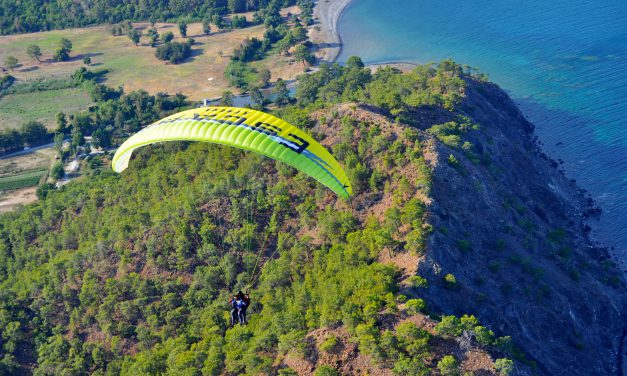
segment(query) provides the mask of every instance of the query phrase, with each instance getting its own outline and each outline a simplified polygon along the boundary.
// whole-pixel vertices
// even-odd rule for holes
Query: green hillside
[[[310,132],[337,156],[350,177],[357,196],[347,202],[292,167],[231,148],[197,143],[173,143],[142,149],[123,174],[116,175],[105,166],[92,172],[91,178],[45,193],[42,201],[0,217],[0,321],[2,345],[0,372],[44,375],[61,374],[181,374],[198,375],[243,374],[292,375],[301,358],[317,367],[316,375],[336,374],[353,360],[343,357],[341,349],[357,346],[372,374],[424,375],[431,373],[452,374],[473,368],[467,359],[483,359],[482,367],[508,374],[513,366],[508,357],[525,358],[512,347],[510,337],[497,338],[473,317],[440,316],[426,306],[419,292],[431,282],[415,274],[415,267],[423,254],[431,228],[427,214],[432,173],[423,156],[427,134],[395,120],[348,104],[353,115],[340,115],[333,103],[361,99],[402,120],[418,105],[452,108],[463,96],[465,86],[460,67],[447,61],[436,68],[423,66],[406,75],[388,68],[373,76],[354,58],[346,68],[331,66],[301,79],[296,104],[276,110],[277,114]],[[241,289],[251,293],[250,324],[229,329],[229,295]],[[454,338],[474,332],[475,344],[465,348]],[[455,290],[455,277],[447,274],[446,282]],[[342,359],[333,364],[323,359],[334,356]],[[330,331],[315,340],[317,329]]]

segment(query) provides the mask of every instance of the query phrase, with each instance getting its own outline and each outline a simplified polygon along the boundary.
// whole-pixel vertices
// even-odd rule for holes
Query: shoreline
[[[343,41],[338,29],[339,22],[350,4],[354,0],[317,0],[314,9],[314,18],[316,22],[310,29],[309,36],[310,40],[317,46],[316,55],[318,61],[317,65],[322,62],[330,63],[334,63],[342,52],[343,46]],[[398,69],[404,72],[410,71],[419,64],[407,61],[383,61],[365,65],[373,71],[375,71],[380,68],[390,66]]]
[[[344,13],[353,0],[317,0],[314,10],[314,17],[316,21],[313,27],[310,27],[310,39],[317,47],[316,55],[318,59],[318,64],[322,62],[334,63],[342,51],[343,43],[338,27],[339,22]],[[605,239],[601,239],[593,234],[586,235],[594,245],[598,247],[606,248],[608,252],[617,263],[618,268],[623,272],[623,275],[627,277],[627,269],[619,254],[610,243]],[[379,61],[365,65],[373,71],[373,72],[382,67],[390,66],[405,72],[411,71],[414,67],[420,65],[409,61],[397,61]],[[547,153],[542,144],[540,147],[541,152]],[[550,159],[555,159],[554,154]],[[578,183],[578,188],[582,188]]]
[[[342,50],[343,43],[338,30],[338,24],[344,12],[353,0],[317,0],[314,9],[314,18],[317,22],[310,29],[309,37],[312,42],[318,46],[316,53],[317,58],[321,61],[332,63],[336,61]]]
[[[344,13],[353,0],[317,0],[314,9],[314,18],[316,22],[313,27],[310,27],[310,39],[317,47],[316,55],[318,59],[317,65],[322,62],[334,63],[342,51],[343,43],[338,27],[339,22]],[[619,253],[609,243],[606,239],[600,239],[593,234],[586,234],[591,243],[598,247],[605,248],[627,279],[627,268],[623,269],[626,265],[622,260]],[[379,61],[375,63],[366,64],[373,72],[380,68],[390,66],[398,69],[404,72],[410,71],[419,64],[408,61],[400,61]],[[548,154],[543,145],[539,145],[540,151],[548,156]],[[555,156],[549,157],[552,161]],[[583,188],[578,184],[578,188]],[[598,205],[597,201],[593,202]]]
[[[314,10],[314,16],[316,23],[310,29],[310,39],[317,47],[316,56],[318,60],[318,64],[322,62],[334,63],[342,52],[343,42],[338,29],[338,24],[346,9],[351,4],[352,0],[317,0]],[[601,242],[592,234],[584,233],[582,234],[593,247],[602,249],[616,264],[617,270],[622,273],[623,278],[627,278],[627,269],[623,269],[624,265],[619,254],[605,242]],[[622,334],[617,335],[618,345],[616,356],[618,372],[623,375],[627,376],[627,329],[623,329]],[[373,71],[385,66],[391,66],[406,72],[412,69],[419,64],[401,61],[382,61],[365,65]],[[537,151],[551,160],[541,144],[537,144]],[[583,212],[585,211],[585,204],[578,203],[577,207]],[[585,200],[585,195],[580,192],[579,199]],[[583,188],[576,184],[578,190]],[[590,220],[584,219],[583,224]]]

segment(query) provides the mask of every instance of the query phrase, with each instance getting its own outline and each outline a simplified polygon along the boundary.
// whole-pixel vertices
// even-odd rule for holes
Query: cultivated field
[[[56,151],[52,148],[46,148],[31,153],[4,159],[0,159],[0,213],[12,210],[18,205],[29,203],[36,200],[36,187],[41,180],[42,176],[46,174],[53,162]]]
[[[42,169],[34,170],[27,172],[8,176],[0,177],[0,192],[12,190],[34,186],[37,186],[42,177],[47,174],[47,169]]]
[[[25,173],[29,171],[49,168],[53,163],[55,155],[57,154],[54,148],[50,147],[50,148],[41,149],[30,153],[8,158],[0,159],[0,178],[7,176]]]

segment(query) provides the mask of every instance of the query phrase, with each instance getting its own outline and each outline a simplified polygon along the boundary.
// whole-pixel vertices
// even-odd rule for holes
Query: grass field
[[[54,128],[56,125],[56,114],[62,111],[67,113],[71,113],[86,109],[92,103],[86,92],[80,88],[65,89],[21,94],[13,94],[0,97],[0,129],[7,128],[16,128],[29,121],[33,120],[40,121],[49,128]]]
[[[24,65],[16,69],[12,74],[19,79],[26,80],[43,77],[66,77],[83,65],[82,61],[85,56],[91,57],[93,67],[110,69],[105,84],[115,87],[122,86],[127,92],[141,88],[152,94],[159,92],[175,93],[180,91],[194,99],[219,96],[227,85],[223,73],[229,61],[230,54],[246,37],[263,35],[263,26],[259,26],[206,36],[199,35],[201,24],[190,24],[187,33],[198,42],[193,48],[193,56],[180,65],[171,65],[159,60],[155,56],[155,49],[149,46],[147,38],[143,37],[140,45],[135,46],[127,36],[111,36],[111,26],[103,26],[0,37],[0,62],[8,55],[16,56]],[[65,62],[52,62],[52,56],[61,38],[68,38],[73,42],[72,60]],[[29,59],[24,52],[29,44],[39,44],[44,54],[41,64]],[[175,41],[180,38],[176,24],[157,24],[158,33],[162,34],[167,31],[172,31],[176,36]],[[133,24],[144,31],[150,26],[146,23]],[[209,81],[210,76],[215,80]]]
[[[19,189],[38,185],[41,178],[47,173],[47,169],[38,169],[22,173],[8,176],[0,177],[0,192]]]
[[[188,24],[188,37],[192,37],[197,43],[192,47],[193,55],[182,64],[172,65],[159,60],[155,56],[155,48],[148,46],[148,38],[144,36],[139,45],[135,46],[127,36],[111,36],[111,26],[100,26],[87,28],[62,30],[0,37],[0,62],[10,55],[17,57],[22,65],[10,74],[21,80],[26,80],[44,77],[65,77],[84,65],[82,61],[85,56],[90,56],[93,68],[105,68],[110,70],[106,77],[106,84],[113,87],[122,86],[127,91],[143,89],[152,94],[159,92],[175,93],[180,92],[195,100],[219,97],[228,86],[224,73],[232,52],[244,40],[249,37],[262,37],[265,29],[263,25],[214,33],[218,29],[212,24],[212,34],[206,36],[201,33],[202,27],[200,23]],[[296,73],[302,72],[302,65],[288,62],[284,57],[272,56],[265,64],[273,72],[273,80],[277,78],[292,79]],[[52,57],[61,38],[68,38],[73,42],[72,60],[67,62],[53,62]],[[25,50],[29,44],[39,44],[44,54],[39,63],[27,57]],[[159,24],[155,26],[160,34],[169,31],[174,32],[175,40],[181,40],[176,24]],[[137,23],[133,25],[145,32],[149,27],[149,23]],[[286,8],[283,13],[298,11],[294,8]]]

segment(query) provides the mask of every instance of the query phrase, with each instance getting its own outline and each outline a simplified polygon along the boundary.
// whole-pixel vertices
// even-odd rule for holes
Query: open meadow
[[[211,35],[202,35],[202,25],[198,23],[188,24],[187,36],[196,40],[192,48],[192,56],[180,64],[170,64],[155,58],[155,48],[151,47],[147,36],[143,35],[137,47],[127,36],[112,36],[112,25],[5,36],[0,37],[0,63],[7,56],[15,56],[21,64],[10,74],[20,80],[28,80],[66,77],[84,65],[83,59],[89,55],[92,61],[90,69],[109,69],[104,83],[112,87],[122,86],[126,92],[142,89],[151,94],[162,92],[173,94],[179,92],[194,100],[219,97],[229,86],[224,74],[232,53],[245,39],[253,37],[262,38],[265,30],[263,24],[239,29],[219,31],[215,25],[211,25]],[[273,79],[279,78],[292,79],[303,70],[302,64],[291,61],[282,56],[272,55],[259,64],[271,70]],[[70,60],[65,62],[53,62],[53,55],[62,37],[72,41],[73,47]],[[181,38],[177,25],[170,23],[157,23],[155,26],[160,35],[169,31],[175,35],[174,41],[183,41],[187,38]],[[26,55],[27,47],[33,44],[39,45],[43,53],[40,63]],[[151,24],[145,22],[132,24],[145,34]],[[295,12],[295,8],[285,8],[282,13]],[[252,14],[246,14],[247,18],[252,18]]]
[[[89,56],[92,61],[91,68],[108,69],[105,84],[114,87],[122,86],[126,92],[142,89],[152,94],[159,92],[177,93],[181,92],[193,99],[219,96],[227,86],[223,73],[228,64],[231,52],[247,37],[262,37],[264,30],[262,25],[220,33],[213,33],[207,36],[201,34],[202,24],[189,24],[188,29],[188,37],[194,38],[196,42],[192,48],[192,56],[183,63],[175,65],[158,60],[155,56],[155,48],[150,47],[147,36],[143,36],[137,47],[127,36],[112,36],[111,25],[7,36],[0,38],[0,62],[8,55],[17,57],[22,64],[10,74],[21,80],[67,77],[82,66],[84,57]],[[54,62],[52,58],[61,38],[66,38],[72,41],[73,47],[70,60],[65,62]],[[43,53],[41,64],[26,55],[26,47],[34,43],[41,47]],[[155,24],[160,34],[170,31],[174,33],[176,42],[181,39],[177,26],[173,24]],[[137,23],[133,26],[145,32],[151,25],[147,23]]]

